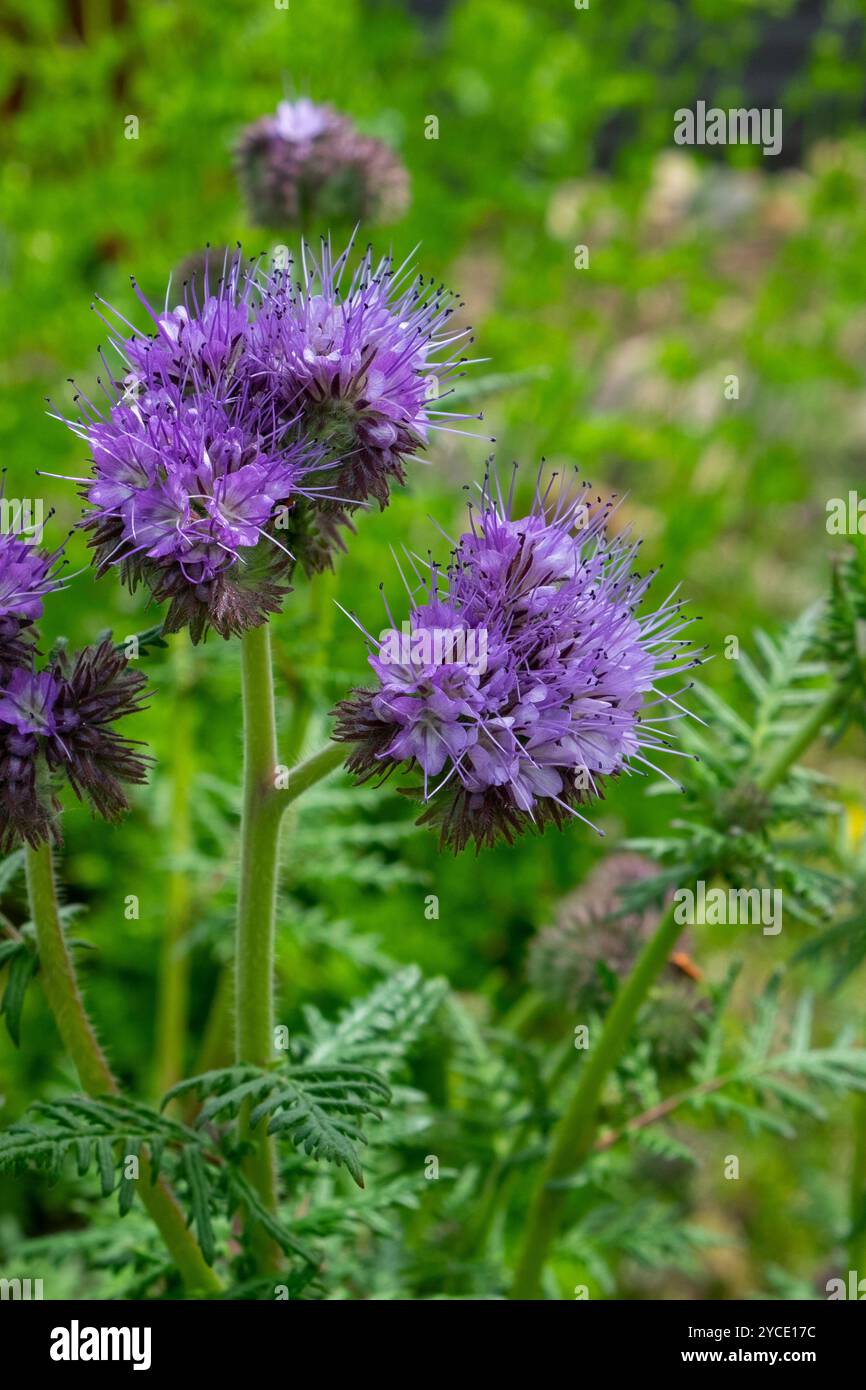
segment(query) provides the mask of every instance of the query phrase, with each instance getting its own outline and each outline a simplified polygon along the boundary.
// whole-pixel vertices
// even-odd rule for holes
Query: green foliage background
[[[645,564],[665,566],[658,586],[681,584],[702,617],[714,688],[727,693],[735,678],[723,642],[791,617],[824,587],[834,550],[824,525],[826,500],[858,486],[866,428],[866,137],[862,128],[863,8],[853,0],[827,4],[803,64],[785,80],[784,119],[803,136],[802,159],[781,168],[748,147],[702,154],[673,146],[673,111],[703,95],[738,102],[742,75],[768,24],[796,8],[786,1],[592,2],[581,12],[564,0],[468,0],[414,7],[378,0],[148,4],[116,0],[7,0],[0,68],[3,123],[0,177],[0,430],[8,496],[42,497],[55,508],[46,539],[58,544],[79,515],[75,486],[33,473],[81,475],[86,459],[76,440],[46,414],[45,397],[69,409],[72,377],[91,394],[104,327],[88,308],[96,294],[138,321],[130,274],[159,302],[170,270],[207,241],[258,250],[281,238],[245,222],[230,160],[235,133],[290,90],[332,102],[399,150],[412,176],[413,207],[401,224],[372,233],[373,244],[402,258],[418,244],[418,266],[461,291],[484,365],[471,372],[515,375],[482,403],[502,467],[519,458],[527,486],[539,461],[580,469],[601,491],[627,494],[620,514],[645,536]],[[582,827],[455,860],[440,856],[399,797],[332,782],[287,831],[279,1017],[295,1027],[302,1001],[332,1012],[363,986],[366,968],[338,941],[374,933],[386,955],[447,977],[479,1017],[497,1020],[523,993],[525,943],[599,855],[600,843]],[[222,957],[230,944],[239,754],[237,653],[215,640],[190,655],[179,640],[145,657],[155,695],[137,733],[151,743],[158,765],[126,824],[113,831],[68,808],[62,870],[78,931],[98,949],[84,962],[88,999],[116,1068],[142,1095],[152,1092],[156,979],[171,870],[189,876],[193,915],[189,1068],[194,1064]],[[647,1284],[625,1263],[622,1288],[648,1297],[745,1296],[759,1290],[821,1287],[844,1230],[850,1148],[847,1101],[794,1148],[767,1134],[736,1139],[746,1179],[722,1184],[709,1160],[693,1195],[693,1210],[728,1242],[689,1277],[660,1269]],[[318,714],[308,742],[322,741],[327,708],[366,669],[363,645],[334,598],[376,631],[383,625],[379,581],[398,599],[401,585],[389,547],[441,550],[460,524],[463,486],[479,479],[490,445],[442,434],[387,512],[364,516],[334,584],[319,596],[301,583],[275,625],[282,730],[288,745],[292,699],[311,699]],[[94,582],[78,536],[68,547],[75,578],[50,607],[44,630],[81,644],[109,626],[119,639],[157,620],[110,579]],[[35,990],[27,1001],[20,1053],[0,1037],[4,1116],[16,1119],[32,1096],[53,1094],[64,1071],[51,1021]],[[0,1238],[55,1229],[78,1209],[77,1189],[18,1179],[0,1184]],[[598,819],[610,842],[661,831],[669,809],[634,778],[616,787]],[[861,833],[862,747],[852,736],[823,768],[842,782],[846,833]],[[749,936],[742,999],[800,943],[794,926],[787,941]],[[172,769],[188,761],[193,780],[193,843],[172,843]],[[827,1027],[863,1015],[863,984],[856,979],[824,1005]],[[702,968],[719,977],[731,943],[711,938],[693,947]],[[439,921],[425,920],[425,895],[440,897]],[[739,400],[724,399],[727,375],[739,377]],[[589,246],[590,267],[575,269],[576,245]],[[619,133],[616,152],[599,160],[611,130]],[[139,138],[124,138],[128,115],[139,118]],[[424,138],[429,116],[439,118],[438,140]],[[137,921],[124,915],[131,894],[141,902]]]

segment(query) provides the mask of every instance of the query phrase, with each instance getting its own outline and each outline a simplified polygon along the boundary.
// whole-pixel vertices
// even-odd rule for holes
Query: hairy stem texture
[[[244,774],[235,970],[236,1062],[265,1066],[273,1060],[273,1035],[274,941],[280,817],[275,791],[277,761],[275,717],[269,628],[265,624],[246,633],[241,641],[242,667]],[[268,1211],[277,1212],[277,1178],[273,1140],[266,1135],[264,1124],[251,1131],[248,1108],[241,1117],[241,1136],[252,1145],[245,1171]],[[251,1237],[257,1263],[263,1271],[279,1268],[279,1248],[258,1228]]]
[[[44,844],[37,849],[27,848],[26,871],[30,909],[36,935],[40,967],[39,978],[63,1042],[76,1068],[82,1088],[92,1097],[119,1093],[119,1088],[87,1014],[60,919],[50,849]],[[169,1184],[161,1177],[154,1185],[148,1159],[141,1159],[139,1192],[143,1203],[158,1229],[180,1273],[187,1291],[195,1296],[221,1292],[221,1284],[215,1273],[206,1263]]]

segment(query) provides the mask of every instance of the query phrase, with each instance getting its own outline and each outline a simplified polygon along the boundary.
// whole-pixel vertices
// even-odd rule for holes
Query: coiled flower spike
[[[64,781],[101,816],[113,821],[129,808],[123,784],[144,782],[149,761],[137,751],[135,743],[117,733],[115,722],[140,710],[146,681],[107,638],[72,657],[60,653],[40,672],[31,661],[9,672],[0,691],[0,852],[5,853],[22,841],[34,846],[58,838],[59,789]]]

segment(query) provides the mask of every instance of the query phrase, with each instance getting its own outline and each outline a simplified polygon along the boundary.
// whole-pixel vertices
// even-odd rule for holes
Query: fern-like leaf
[[[137,1153],[142,1145],[147,1146],[151,1160],[151,1177],[154,1182],[159,1175],[162,1155],[168,1143],[183,1151],[190,1147],[199,1150],[202,1140],[195,1131],[134,1101],[109,1095],[95,1099],[76,1095],[49,1102],[36,1102],[23,1119],[0,1133],[0,1171],[44,1170],[55,1177],[59,1175],[67,1158],[74,1157],[79,1176],[84,1176],[95,1161],[104,1196],[116,1190],[117,1148],[125,1155]],[[129,1210],[133,1194],[130,1182],[120,1182],[120,1214]]]
[[[404,1062],[412,1047],[437,1010],[446,992],[445,981],[425,979],[418,967],[410,966],[398,971],[380,984],[368,995],[345,1011],[336,1023],[329,1022],[313,1007],[304,1010],[310,1039],[303,1047],[304,1061],[311,1066],[349,1062],[373,1067],[387,1077]]]
[[[207,1097],[199,1116],[199,1124],[236,1118],[245,1104],[251,1106],[250,1123],[254,1127],[268,1116],[267,1133],[286,1136],[297,1149],[309,1156],[345,1167],[360,1188],[364,1183],[358,1147],[368,1142],[359,1124],[366,1117],[382,1119],[379,1106],[389,1103],[391,1090],[378,1074],[365,1067],[344,1063],[332,1066],[316,1065],[284,1066],[268,1070],[249,1066],[238,1066],[208,1073],[179,1084],[168,1093],[164,1103],[191,1090]]]

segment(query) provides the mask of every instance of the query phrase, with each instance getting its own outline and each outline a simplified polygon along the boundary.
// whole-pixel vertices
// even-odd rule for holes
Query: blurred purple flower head
[[[259,226],[307,229],[313,221],[323,227],[335,221],[376,223],[394,221],[404,214],[409,202],[409,181],[405,168],[391,149],[381,141],[361,133],[350,119],[333,108],[302,98],[279,103],[275,114],[263,117],[242,130],[235,149],[235,163],[251,220]]]
[[[405,483],[405,463],[427,440],[429,431],[446,413],[436,407],[444,385],[460,366],[457,350],[469,341],[469,330],[449,330],[448,322],[457,304],[452,293],[413,274],[405,263],[395,270],[389,257],[374,266],[370,249],[344,287],[350,245],[335,262],[325,242],[317,261],[305,246],[299,281],[293,282],[290,271],[274,273],[267,284],[261,309],[251,331],[251,353],[258,369],[288,410],[298,415],[306,432],[319,440],[329,456],[342,460],[333,482],[333,509],[357,505],[372,497],[385,507],[391,482]]]
[[[0,693],[0,852],[6,852],[22,840],[32,845],[57,838],[58,790],[64,779],[79,798],[87,799],[96,813],[114,820],[129,807],[123,784],[143,782],[148,766],[132,741],[119,735],[113,726],[117,720],[141,710],[145,678],[133,669],[107,638],[73,657],[57,656],[45,672],[21,665],[9,674]]]
[[[336,739],[354,744],[346,765],[363,778],[387,775],[400,765],[421,772],[422,821],[437,824],[442,841],[460,850],[472,838],[480,848],[502,835],[509,840],[529,827],[581,818],[580,805],[603,796],[607,781],[626,770],[655,767],[647,753],[671,747],[667,735],[644,717],[648,709],[674,699],[658,690],[657,681],[697,663],[697,654],[679,634],[687,624],[673,595],[653,614],[636,613],[653,576],[638,576],[632,567],[640,542],[605,534],[612,506],[590,509],[585,488],[575,497],[554,478],[543,492],[539,479],[530,515],[517,519],[493,480],[486,479],[468,531],[460,537],[445,575],[434,565],[411,595],[409,661],[394,658],[391,642],[377,642],[369,660],[378,682],[373,690],[357,690],[337,707]],[[451,634],[450,645],[439,639],[444,659],[427,660],[436,645],[414,639],[432,628]]]

